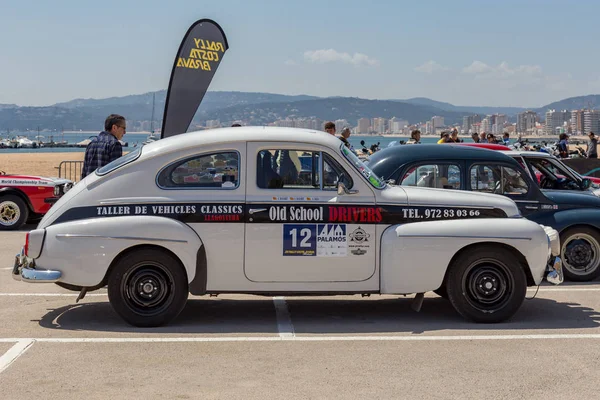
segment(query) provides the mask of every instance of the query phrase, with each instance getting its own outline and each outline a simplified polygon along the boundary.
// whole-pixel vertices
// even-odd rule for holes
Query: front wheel
[[[8,195],[0,197],[0,230],[13,230],[18,229],[24,225],[28,218],[29,214],[29,209],[23,199],[16,195]]]
[[[526,296],[527,284],[525,273],[517,258],[508,251],[489,246],[462,253],[450,266],[447,283],[448,298],[458,313],[464,317],[476,322],[489,323],[495,323],[504,321],[513,316],[521,306]]]
[[[185,306],[189,292],[186,272],[179,262],[172,256],[162,251],[154,249],[144,249],[130,253],[118,261],[111,273],[108,280],[108,297],[113,308],[125,321],[132,325],[140,327],[153,327],[165,325],[178,316]]]
[[[593,229],[584,227],[568,229],[561,234],[561,257],[563,262],[565,278],[571,281],[590,281],[596,278],[600,275],[600,235]]]

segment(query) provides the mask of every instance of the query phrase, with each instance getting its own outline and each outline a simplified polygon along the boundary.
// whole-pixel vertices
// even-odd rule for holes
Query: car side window
[[[282,149],[273,149],[269,150],[261,150],[257,156],[257,187],[265,189],[311,189],[336,190],[338,182],[342,181],[348,189],[353,186],[353,182],[348,173],[343,169],[339,163],[326,153],[309,151]],[[321,164],[323,171],[321,175]]]
[[[238,187],[239,183],[239,152],[220,152],[218,153],[200,155],[181,160],[163,169],[159,174],[157,181],[158,185],[163,188],[198,188],[233,189]]]
[[[471,190],[480,192],[507,195],[522,195],[527,193],[529,189],[527,182],[523,177],[521,172],[510,167],[494,164],[480,164],[478,165],[473,165],[470,170],[470,178]]]
[[[400,180],[399,185],[406,186],[411,186],[435,188],[454,189],[460,189],[461,185],[460,170],[460,166],[453,164],[429,164],[412,167],[406,171]]]

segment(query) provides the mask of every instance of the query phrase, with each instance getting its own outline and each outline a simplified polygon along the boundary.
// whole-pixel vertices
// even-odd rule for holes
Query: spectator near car
[[[594,132],[590,131],[588,135],[590,142],[589,142],[587,147],[586,154],[587,158],[598,158],[597,148],[598,144],[598,139],[595,135]]]
[[[112,114],[105,119],[105,130],[103,131],[89,143],[86,149],[82,170],[81,180],[96,170],[106,165],[122,156],[122,146],[120,141],[126,133],[126,120],[122,115]]]

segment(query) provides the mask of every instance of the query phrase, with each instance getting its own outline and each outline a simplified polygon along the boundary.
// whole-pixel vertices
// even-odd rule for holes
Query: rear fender
[[[447,270],[453,257],[462,249],[470,245],[496,243],[505,245],[514,249],[524,257],[536,285],[542,280],[548,258],[548,241],[545,231],[540,225],[525,219],[510,219],[482,219],[435,221],[390,226],[382,235],[381,252],[381,293],[395,294],[427,292],[437,289],[442,285]]]
[[[46,228],[46,234],[41,254],[35,261],[38,268],[57,270],[62,272],[60,281],[72,285],[90,287],[96,286],[102,282],[113,260],[123,252],[137,246],[149,245],[165,248],[178,257],[185,269],[189,283],[195,278],[198,251],[202,246],[202,242],[194,230],[182,222],[169,218],[154,216],[124,216],[82,220],[52,225]]]

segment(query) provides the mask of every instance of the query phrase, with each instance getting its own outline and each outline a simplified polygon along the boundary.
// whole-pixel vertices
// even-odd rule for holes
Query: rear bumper
[[[60,271],[52,270],[43,270],[35,268],[35,261],[25,256],[23,249],[21,253],[16,255],[13,267],[12,274],[14,280],[32,283],[51,283],[56,282],[60,279],[62,275]]]

